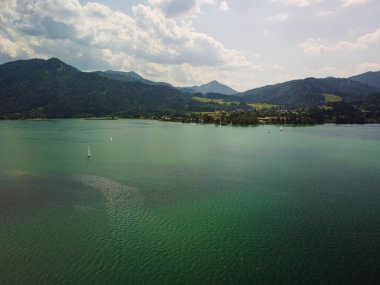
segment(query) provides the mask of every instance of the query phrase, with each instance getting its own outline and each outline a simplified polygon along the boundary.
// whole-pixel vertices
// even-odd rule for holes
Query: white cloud
[[[289,80],[297,78],[306,78],[308,77],[323,78],[332,76],[338,78],[347,78],[357,74],[360,74],[368,71],[368,70],[372,70],[376,71],[376,69],[371,69],[371,67],[376,65],[368,65],[368,69],[365,69],[364,65],[360,70],[360,66],[350,65],[341,67],[333,65],[324,65],[322,64],[313,68],[305,68],[300,76],[288,74],[290,75],[286,80]],[[286,81],[284,80],[279,81],[281,82]],[[274,82],[279,82],[277,80]]]
[[[345,69],[342,69],[328,65],[327,66],[323,66],[319,68],[315,69],[308,69],[306,72],[306,76],[311,77],[323,78],[324,77],[332,76],[340,78],[346,78],[350,76],[352,76],[352,74],[349,70]]]
[[[349,7],[355,5],[364,4],[369,2],[369,0],[341,0],[343,8],[344,7]]]
[[[219,5],[220,10],[224,11],[228,11],[229,10],[229,6],[227,2],[225,1],[221,1]]]
[[[305,53],[313,53],[332,52],[342,50],[352,50],[365,49],[374,44],[380,43],[380,27],[375,32],[367,34],[358,38],[354,41],[348,42],[350,41],[340,41],[334,44],[330,45],[326,43],[319,38],[315,39],[316,38],[311,38],[307,40],[303,43],[298,44],[297,46],[303,49]]]
[[[36,57],[46,58],[55,56],[84,70],[107,69],[134,70],[142,74],[152,74],[161,80],[167,79],[179,84],[186,84],[202,77],[214,76],[224,70],[230,70],[234,72],[250,65],[246,58],[237,50],[227,48],[221,43],[206,34],[195,31],[191,21],[170,19],[153,6],[136,5],[131,16],[119,11],[112,11],[107,6],[97,3],[89,3],[82,5],[76,0],[18,0],[17,5],[15,0],[1,0],[0,8],[0,60],[5,60]],[[202,3],[213,3],[208,0],[203,0]],[[162,74],[173,77],[163,78]]]
[[[352,27],[354,28],[349,28],[346,33],[348,38],[348,39],[353,40],[354,38],[354,41],[357,37],[359,33],[359,28],[357,27]]]
[[[318,15],[320,17],[325,17],[330,16],[335,14],[335,12],[333,11],[329,11],[323,10],[319,12]]]
[[[159,8],[167,17],[176,17],[183,16],[187,14],[192,14],[198,12],[199,6],[198,8],[197,1],[195,0],[182,1],[166,0],[149,0],[150,4],[154,6]]]
[[[281,66],[277,64],[274,64],[270,66],[272,69],[278,70],[282,70],[285,69]]]
[[[170,18],[187,17],[193,17],[198,15],[201,11],[201,7],[205,5],[215,5],[217,4],[216,0],[185,0],[187,1],[181,0],[148,0],[149,3],[160,10],[166,16]]]
[[[328,47],[324,44],[323,44],[321,39],[320,38],[314,39],[316,38],[310,38],[304,42],[297,45],[298,47],[302,48],[305,53],[320,53],[324,51],[330,51]]]
[[[123,1],[87,0],[0,0],[0,63],[16,59],[37,57],[42,58],[56,57],[83,70],[107,69],[135,71],[152,80],[166,81],[180,86],[200,84],[212,79],[217,79],[239,89],[276,81],[283,75],[300,78],[311,75],[316,66],[331,66],[337,70],[323,70],[333,75],[340,70],[348,70],[351,75],[360,63],[379,63],[379,33],[373,25],[380,3],[376,1],[350,0],[321,1],[317,0],[271,0],[259,5],[254,1],[206,0],[143,0]],[[235,18],[226,17],[227,13],[223,13],[224,2],[239,15]],[[289,25],[285,22],[274,22],[288,19],[302,21],[302,25]],[[307,56],[298,54],[303,50],[310,54],[323,53],[323,56]],[[277,69],[269,62],[274,62],[285,69]],[[299,40],[306,32],[310,36]],[[95,2],[110,3],[104,5]],[[358,13],[352,14],[359,7]],[[298,42],[298,49],[293,47]],[[199,31],[207,31],[208,35]],[[276,27],[272,32],[272,25]],[[245,53],[239,52],[237,47]]]
[[[362,63],[357,66],[357,68],[356,68],[358,73],[361,73],[369,71],[380,71],[380,62],[376,63],[372,62],[370,63],[366,62],[368,63]]]
[[[269,17],[268,20],[271,21],[278,22],[287,20],[289,17],[290,16],[286,13],[282,13],[284,14],[279,14]]]
[[[280,3],[284,5],[290,6],[301,7],[307,7],[311,5],[317,3],[325,1],[323,0],[271,0],[271,2]]]

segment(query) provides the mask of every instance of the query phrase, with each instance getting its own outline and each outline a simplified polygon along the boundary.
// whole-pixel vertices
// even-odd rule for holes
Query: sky
[[[55,57],[83,71],[106,70],[134,71],[150,80],[167,82],[177,86],[190,86],[203,84],[213,80],[217,80],[239,91],[243,91],[262,86],[307,77],[347,77],[369,71],[380,71],[380,0],[374,0],[108,0],[0,0],[0,64],[19,59],[41,58],[46,59]]]

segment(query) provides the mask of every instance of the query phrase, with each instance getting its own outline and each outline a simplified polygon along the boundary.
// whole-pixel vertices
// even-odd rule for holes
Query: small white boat
[[[283,131],[283,126],[281,124],[280,131]]]
[[[89,159],[92,155],[90,149],[89,145],[88,147],[88,155],[87,155]]]

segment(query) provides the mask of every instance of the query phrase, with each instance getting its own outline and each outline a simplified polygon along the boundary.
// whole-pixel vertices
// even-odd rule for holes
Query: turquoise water
[[[243,127],[224,127],[139,120],[94,121],[82,120],[53,120],[49,121],[0,121],[0,284],[380,284],[380,125],[287,127],[281,133],[277,126]],[[93,155],[91,159],[87,159],[88,144]]]

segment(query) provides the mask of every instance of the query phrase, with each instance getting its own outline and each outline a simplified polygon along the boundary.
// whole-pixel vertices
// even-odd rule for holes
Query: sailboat
[[[283,126],[281,124],[280,131],[283,131]]]
[[[89,158],[92,156],[89,145],[88,147],[88,158]]]

